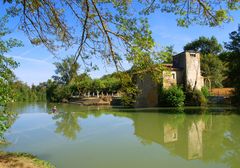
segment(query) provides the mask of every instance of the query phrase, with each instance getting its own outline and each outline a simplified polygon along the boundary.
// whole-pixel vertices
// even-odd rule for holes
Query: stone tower
[[[204,85],[204,81],[202,75],[201,77],[200,60],[200,53],[192,51],[185,51],[173,57],[173,67],[182,69],[181,74],[182,72],[182,77],[183,77],[181,82],[179,81],[178,83],[184,83],[182,84],[186,87],[190,87],[192,89],[198,89],[200,90]]]
[[[173,57],[173,64],[162,64],[166,69],[161,73],[163,81],[162,82],[162,88],[167,89],[174,85],[177,85],[182,86],[186,88],[189,87],[192,89],[196,89],[200,90],[204,85],[204,81],[202,75],[201,77],[200,60],[200,53],[192,51],[186,51],[181,53],[174,56]],[[158,106],[159,100],[159,90],[160,86],[156,82],[152,80],[151,75],[152,74],[148,73],[142,78],[144,79],[137,78],[137,85],[141,92],[138,96],[135,105],[135,107],[151,107]]]

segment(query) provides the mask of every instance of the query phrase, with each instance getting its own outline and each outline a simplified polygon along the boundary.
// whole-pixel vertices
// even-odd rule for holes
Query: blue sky
[[[181,52],[184,45],[192,40],[196,39],[200,36],[204,36],[208,37],[215,36],[218,40],[221,43],[229,41],[229,33],[237,29],[240,22],[240,13],[239,11],[232,13],[235,22],[225,24],[220,27],[213,28],[205,26],[194,25],[187,28],[177,27],[176,17],[172,14],[165,14],[158,12],[150,15],[149,18],[150,27],[153,33],[154,38],[156,43],[162,47],[169,45],[174,45],[175,52]],[[13,30],[11,36],[23,41],[24,47],[14,49],[7,55],[12,57],[20,63],[20,67],[15,70],[15,73],[19,80],[23,81],[30,85],[33,84],[38,84],[39,82],[43,82],[50,78],[54,73],[54,67],[53,62],[59,61],[59,59],[54,57],[44,46],[33,46],[28,40],[22,32],[17,29],[17,23],[15,22],[10,23],[11,30]],[[89,73],[94,78],[98,78],[105,74],[112,73],[116,69],[113,67],[108,67],[100,62],[100,70]],[[56,56],[60,58],[67,55],[64,53],[60,53]],[[66,53],[75,53],[75,49],[71,49]],[[125,62],[123,65],[126,65],[126,70],[130,65]],[[93,62],[97,63],[99,62],[96,58]],[[0,12],[1,16],[3,15],[3,12]],[[1,6],[0,11],[3,11]]]

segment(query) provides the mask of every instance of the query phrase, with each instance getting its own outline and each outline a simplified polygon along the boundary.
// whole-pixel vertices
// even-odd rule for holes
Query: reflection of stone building
[[[200,89],[202,88],[204,84],[203,77],[201,76],[200,65],[200,53],[190,51],[186,51],[181,53],[174,56],[173,57],[173,64],[164,64],[165,68],[161,75],[163,88],[168,88],[172,86],[173,85],[181,85],[185,87]],[[142,79],[138,79],[138,80],[137,84],[141,91],[141,95],[137,98],[136,106],[145,106],[149,107],[158,105],[159,89],[160,86],[155,83],[152,79],[150,74],[148,74]]]
[[[178,125],[174,121],[168,122],[166,120],[163,120],[155,115],[149,115],[147,116],[134,118],[135,135],[141,138],[143,142],[154,142],[160,144],[169,149],[170,152],[179,155],[184,158],[189,160],[194,159],[198,159],[203,157],[203,135],[205,128],[205,122],[201,119],[197,120],[193,120],[189,122],[184,122]]]
[[[176,127],[173,127],[169,124],[164,124],[164,143],[167,143],[174,142],[178,140],[178,131]]]
[[[188,131],[188,159],[191,159],[202,158],[203,154],[203,132],[205,128],[205,124],[202,120],[198,120],[200,121],[194,122],[189,126]]]

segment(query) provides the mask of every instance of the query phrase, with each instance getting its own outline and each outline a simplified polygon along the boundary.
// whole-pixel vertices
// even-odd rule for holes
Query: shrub
[[[161,94],[160,101],[161,99],[161,103],[159,104],[166,106],[175,107],[179,107],[184,105],[185,96],[183,91],[180,87],[174,86],[173,86],[168,89],[164,89]]]
[[[201,91],[205,97],[206,99],[209,95],[210,96],[209,90],[208,87],[204,86],[205,87],[202,87]]]
[[[240,106],[240,86],[239,88],[235,88],[235,91],[233,92],[232,103],[235,105]]]
[[[139,90],[136,86],[132,85],[133,86],[128,86],[122,87],[121,92],[121,101],[123,106],[132,107],[133,107],[136,101],[137,95],[139,94]]]
[[[193,90],[187,90],[186,93],[186,99],[185,104],[192,106],[199,106],[206,105],[207,101],[206,97],[204,95],[200,90],[196,90],[192,91]]]

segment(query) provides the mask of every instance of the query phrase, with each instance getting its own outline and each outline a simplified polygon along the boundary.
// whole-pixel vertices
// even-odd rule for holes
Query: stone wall
[[[186,82],[187,86],[190,86],[192,88],[196,87],[195,88],[200,90],[204,85],[203,77],[201,76],[200,63],[200,53],[190,52],[185,52],[186,58],[186,66],[185,70],[186,74]]]
[[[135,107],[153,107],[158,106],[158,95],[159,97],[158,91],[159,93],[159,87],[156,82],[153,81],[150,74],[146,74],[143,79],[137,79],[137,85],[141,92],[137,98],[135,105]]]
[[[162,75],[163,77],[163,88],[167,89],[171,87],[172,86],[177,84],[177,72],[175,71],[163,71]]]

